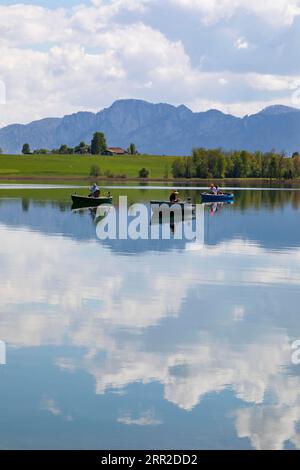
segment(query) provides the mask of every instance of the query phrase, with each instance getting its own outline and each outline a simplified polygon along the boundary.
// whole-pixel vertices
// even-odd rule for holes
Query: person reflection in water
[[[214,216],[216,212],[221,212],[222,204],[218,203],[214,203],[210,205],[210,215],[213,216]]]

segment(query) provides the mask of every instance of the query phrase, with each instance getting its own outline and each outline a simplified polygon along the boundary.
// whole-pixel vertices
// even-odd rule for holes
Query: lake
[[[7,186],[0,186],[0,341],[6,352],[5,364],[0,365],[0,449],[300,449],[300,368],[292,348],[293,342],[300,339],[300,239],[299,234],[300,194],[298,190],[236,189],[234,205],[204,206],[204,245],[185,240],[98,240],[94,211],[71,212],[70,188]],[[169,197],[169,189],[144,187],[110,189],[115,201],[120,194],[127,195],[130,203]],[[181,194],[199,204],[201,190],[184,188]]]

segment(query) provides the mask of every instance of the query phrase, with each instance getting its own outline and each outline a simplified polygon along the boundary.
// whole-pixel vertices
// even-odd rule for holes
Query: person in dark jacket
[[[179,194],[176,190],[172,190],[174,191],[172,192],[169,199],[171,203],[175,203],[179,202],[178,194]]]

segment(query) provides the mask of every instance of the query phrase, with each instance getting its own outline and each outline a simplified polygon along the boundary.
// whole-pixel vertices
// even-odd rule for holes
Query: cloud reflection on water
[[[130,384],[159,382],[163,387],[164,399],[183,410],[191,412],[206,397],[230,389],[241,403],[233,412],[237,435],[248,438],[254,448],[283,448],[287,441],[300,448],[300,438],[296,430],[300,417],[300,377],[287,374],[282,367],[290,365],[291,352],[290,347],[295,335],[300,334],[296,312],[300,279],[300,248],[271,252],[256,243],[241,239],[230,240],[198,251],[185,250],[178,252],[145,253],[143,257],[121,257],[97,242],[80,243],[72,239],[30,231],[24,227],[14,231],[5,225],[0,225],[0,259],[3,276],[0,285],[0,316],[1,338],[12,348],[70,345],[84,351],[79,359],[61,355],[55,365],[66,373],[84,370],[94,378],[96,394],[104,394],[110,390],[125,391]],[[127,411],[118,418],[126,424],[158,424],[160,419],[145,411],[135,418]],[[59,409],[56,405],[48,407],[50,411]]]

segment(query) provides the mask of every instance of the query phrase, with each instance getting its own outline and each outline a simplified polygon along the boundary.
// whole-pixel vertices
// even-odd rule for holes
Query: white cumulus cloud
[[[258,0],[254,0],[250,2],[246,0],[169,0],[171,3],[190,10],[198,11],[201,15],[203,20],[208,23],[217,21],[225,18],[229,18],[241,10],[247,12],[263,17],[266,21],[277,24],[291,24],[296,17],[300,15],[300,0],[268,0],[262,1]]]
[[[1,124],[29,122],[43,117],[58,116],[83,110],[98,111],[120,98],[138,98],[156,102],[169,102],[173,104],[186,104],[196,111],[212,107],[242,115],[277,102],[293,105],[292,92],[300,81],[300,73],[276,73],[271,69],[264,73],[256,70],[255,53],[259,64],[260,40],[234,26],[225,28],[223,23],[218,24],[218,19],[230,19],[236,12],[244,19],[251,12],[264,22],[271,23],[275,29],[290,25],[298,17],[300,0],[280,0],[276,2],[244,2],[240,0],[169,0],[164,5],[179,16],[184,27],[173,34],[169,33],[168,24],[162,22],[158,28],[159,0],[96,0],[83,4],[78,0],[78,6],[51,8],[30,4],[0,5],[1,45],[0,78],[1,90],[6,89],[5,101],[0,93]],[[198,60],[193,59],[189,49],[190,38],[185,29],[191,35],[200,33]],[[206,25],[200,22],[197,31],[188,25],[184,12],[195,11]],[[224,65],[214,58],[214,49],[226,44],[222,60],[228,55],[228,62]],[[208,41],[206,45],[201,36],[202,27],[214,37],[221,34],[216,43]],[[251,53],[252,62],[246,71],[242,70],[244,57],[249,58]],[[279,44],[276,50],[280,51],[284,45]],[[236,66],[241,63],[241,72]],[[269,60],[263,62],[267,68]],[[216,21],[218,30],[214,29]]]

